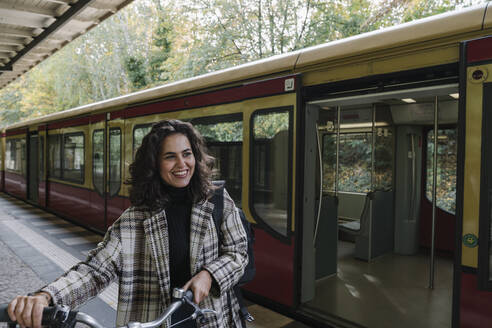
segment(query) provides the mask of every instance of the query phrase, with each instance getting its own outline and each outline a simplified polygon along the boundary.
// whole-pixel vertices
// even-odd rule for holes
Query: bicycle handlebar
[[[48,324],[56,319],[55,317],[58,312],[59,312],[61,307],[59,306],[53,306],[51,307],[46,307],[43,309],[42,320],[42,325],[48,325]],[[1,304],[0,307],[0,322],[4,322],[10,324],[15,324],[16,322],[11,320],[8,314],[7,307],[8,309],[8,304]]]
[[[193,294],[191,290],[185,291],[181,289],[175,288],[172,295],[174,300],[169,306],[164,313],[155,320],[150,322],[143,323],[137,322],[129,322],[127,325],[119,328],[150,328],[159,327],[164,322],[179,308],[186,302],[194,308],[193,314],[188,318],[172,325],[171,327],[179,324],[187,320],[204,319],[204,315],[211,313],[216,313],[214,310],[202,309],[193,303]],[[43,311],[42,322],[43,326],[69,327],[74,327],[77,322],[83,323],[93,328],[104,328],[95,318],[85,313],[70,310],[67,306],[57,306],[46,307]],[[5,322],[10,325],[15,324],[10,318],[7,311],[8,304],[0,304],[0,322]]]

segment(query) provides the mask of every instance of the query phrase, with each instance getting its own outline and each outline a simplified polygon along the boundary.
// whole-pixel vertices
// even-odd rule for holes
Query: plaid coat
[[[116,326],[122,326],[131,321],[147,322],[156,319],[171,302],[168,233],[165,209],[154,213],[135,207],[129,207],[108,230],[102,242],[90,252],[86,260],[76,265],[59,278],[41,289],[51,294],[54,303],[63,304],[75,308],[95,296],[114,280],[119,279],[119,289]],[[236,284],[242,275],[247,262],[247,238],[234,203],[226,191],[224,193],[224,214],[221,229],[223,233],[223,241],[219,248],[217,234],[212,217],[213,205],[209,200],[193,205],[191,215],[190,252],[190,266],[192,276],[204,269],[210,272],[214,280],[210,294],[199,306],[216,310],[218,315],[209,317],[209,321],[200,327],[241,327],[237,300],[231,288]]]

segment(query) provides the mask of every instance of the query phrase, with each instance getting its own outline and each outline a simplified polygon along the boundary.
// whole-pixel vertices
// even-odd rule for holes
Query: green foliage
[[[340,136],[339,159],[338,190],[350,192],[367,192],[373,190],[387,189],[392,187],[393,157],[393,139],[392,132],[390,131],[386,136],[375,134],[374,176],[372,176],[372,132],[360,133],[342,133]],[[336,178],[336,156],[337,148],[336,143],[337,137],[334,133],[324,135],[322,140],[323,148],[322,156],[323,158],[323,189],[326,191],[335,191]]]
[[[143,59],[132,57],[130,57],[125,60],[125,68],[133,87],[136,89],[139,89],[144,87],[147,85],[145,67]]]
[[[86,34],[76,39],[21,78],[0,91],[0,119],[3,126],[19,120],[115,97],[170,81],[186,78],[346,37],[479,3],[486,0],[382,0],[378,1],[362,0],[339,0],[333,1],[311,0],[138,0],[114,15]]]
[[[230,142],[241,142],[243,139],[243,121],[236,121],[234,122],[224,122],[212,124],[194,124],[195,127],[207,141]]]
[[[168,80],[168,76],[164,74],[167,72],[165,64],[170,55],[172,44],[172,27],[170,24],[169,18],[162,14],[161,14],[156,26],[153,38],[153,45],[149,60],[148,72],[149,78],[152,82],[154,84]]]
[[[444,130],[438,130],[437,173],[436,196],[437,202],[437,206],[445,210],[454,214],[456,207],[456,198],[457,142],[457,133],[456,129],[446,129]],[[433,182],[434,142],[434,130],[430,130],[427,135],[427,147],[426,188],[426,195],[428,199],[432,201]]]
[[[263,114],[254,116],[254,135],[255,139],[272,139],[281,131],[288,130],[289,124],[289,114],[286,112],[279,113],[275,113]]]
[[[19,121],[27,115],[21,110],[21,103],[23,92],[22,88],[24,77],[22,77],[16,81],[12,83],[6,88],[0,91],[0,109],[2,109],[0,112],[0,127],[2,128]]]

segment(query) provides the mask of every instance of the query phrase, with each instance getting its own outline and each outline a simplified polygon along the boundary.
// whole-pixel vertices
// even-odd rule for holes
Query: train
[[[215,160],[217,179],[226,181],[226,188],[254,227],[256,278],[242,288],[248,299],[316,327],[487,327],[492,321],[492,259],[491,234],[492,146],[492,13],[487,4],[450,12],[276,56],[13,124],[1,131],[0,190],[102,234],[130,204],[127,181],[134,154],[152,123],[169,118],[189,121],[202,133]]]

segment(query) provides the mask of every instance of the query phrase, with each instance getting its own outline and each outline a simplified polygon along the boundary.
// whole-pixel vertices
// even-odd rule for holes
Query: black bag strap
[[[243,295],[240,287],[236,285],[236,286],[233,287],[233,290],[237,299],[240,309],[239,313],[244,327],[246,327],[245,323],[248,322],[252,322],[255,320],[253,316],[249,313],[248,309],[244,301]]]
[[[222,242],[222,235],[221,226],[223,218],[224,198],[224,188],[225,182],[220,180],[218,181],[213,181],[213,183],[217,188],[214,193],[211,200],[214,205],[214,207],[212,215],[217,234],[219,238],[219,242]]]
[[[221,229],[221,224],[223,219],[224,197],[224,189],[225,181],[214,181],[213,184],[218,187],[215,191],[213,197],[212,195],[211,202],[215,205],[212,214],[214,223],[219,239],[219,243],[221,243],[223,239],[223,235]],[[254,321],[254,317],[250,313],[245,305],[241,290],[240,290],[239,286],[234,286],[233,291],[238,301],[240,309],[240,317],[244,328],[246,327],[246,321],[250,322]],[[228,304],[231,310],[232,306],[230,298],[230,294],[228,294]]]

